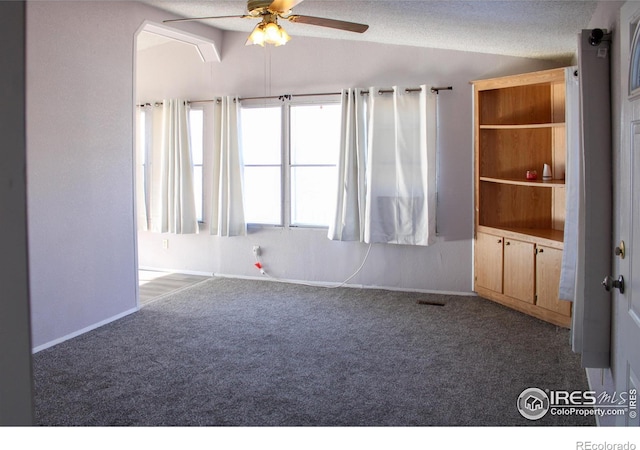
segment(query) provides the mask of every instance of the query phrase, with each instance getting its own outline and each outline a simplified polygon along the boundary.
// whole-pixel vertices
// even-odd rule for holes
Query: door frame
[[[612,96],[614,104],[618,100],[618,114],[614,115],[613,152],[612,170],[613,176],[613,227],[611,251],[612,265],[612,273],[616,278],[620,274],[625,277],[626,285],[624,295],[615,289],[611,297],[612,306],[611,329],[611,367],[598,373],[593,370],[588,371],[591,387],[603,391],[629,394],[631,374],[627,356],[634,354],[632,347],[634,338],[630,333],[629,323],[631,319],[628,312],[631,306],[634,291],[640,292],[640,288],[633,283],[634,214],[640,217],[634,210],[639,208],[633,194],[634,178],[640,177],[638,173],[634,173],[634,163],[633,146],[639,144],[640,135],[640,98],[637,91],[632,94],[629,89],[629,75],[631,46],[634,35],[633,23],[640,28],[640,2],[626,2],[620,10],[619,21],[619,33],[613,41],[616,50],[615,55],[619,57],[617,73],[612,74]],[[626,415],[599,419],[599,425],[620,425],[638,424],[638,418]],[[627,254],[624,258],[619,255],[614,255],[614,249],[620,241],[625,241]],[[634,138],[634,130],[637,130],[637,138]],[[634,384],[639,385],[636,377]],[[637,260],[640,253],[636,253]]]

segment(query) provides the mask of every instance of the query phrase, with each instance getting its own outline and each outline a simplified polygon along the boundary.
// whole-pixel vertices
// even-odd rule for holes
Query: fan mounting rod
[[[269,8],[273,1],[271,0],[248,0],[247,5],[247,9],[250,15],[255,17],[268,14],[278,13],[278,11],[271,11]]]

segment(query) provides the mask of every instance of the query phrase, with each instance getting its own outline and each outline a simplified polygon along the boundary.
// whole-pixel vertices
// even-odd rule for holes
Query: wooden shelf
[[[563,249],[564,232],[560,230],[541,228],[504,227],[496,227],[479,225],[477,230],[484,233],[532,242],[560,249]]]
[[[565,181],[566,153],[565,68],[474,82],[475,205],[474,288],[481,296],[558,325],[567,327],[571,322],[571,307],[557,298],[564,240],[566,197]],[[543,167],[548,164],[557,179],[542,181]],[[539,180],[526,180],[526,173],[531,170],[537,170]]]
[[[558,188],[565,187],[565,180],[551,180],[547,181],[541,180],[534,180],[518,179],[504,178],[484,177],[480,176],[480,181],[487,182],[513,185],[534,187],[551,188]]]
[[[501,129],[508,130],[527,129],[550,128],[554,128],[561,127],[565,126],[565,123],[551,123],[529,124],[508,124],[504,125],[494,124],[484,124],[479,126],[480,129],[484,129],[501,130]]]
[[[510,76],[487,79],[477,80],[470,82],[475,85],[480,89],[485,90],[510,88],[515,87],[517,88],[528,85],[546,83],[564,83],[564,74],[562,70],[554,69],[550,69],[541,71]]]

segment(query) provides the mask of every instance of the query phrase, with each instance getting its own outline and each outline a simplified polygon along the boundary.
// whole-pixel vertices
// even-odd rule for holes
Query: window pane
[[[241,108],[241,136],[242,140],[241,144],[243,155],[244,164],[249,165],[266,165],[281,164],[281,107],[269,107],[267,108]]]
[[[192,154],[193,165],[203,165],[203,134],[204,112],[202,109],[192,109],[189,111],[190,127],[190,134]]]
[[[194,193],[196,208],[196,217],[199,222],[203,222],[203,143],[204,111],[201,109],[191,109],[189,112],[189,126],[192,162],[193,168],[193,175]]]
[[[326,164],[336,164],[339,147],[341,120],[341,106],[337,104],[326,104],[322,105],[303,105],[291,106],[291,165]]]
[[[146,125],[147,116],[146,111],[142,110],[139,113],[139,120],[137,129],[138,141],[138,155],[139,161],[143,166],[146,165],[147,152],[146,131],[147,123]]]
[[[291,225],[305,225],[328,226],[333,216],[335,205],[336,187],[336,167],[291,167]]]
[[[203,199],[202,195],[203,189],[203,170],[202,166],[193,166],[193,180],[195,197],[196,209],[196,217],[199,222],[203,222]]]
[[[281,225],[281,167],[244,167],[244,181],[245,219],[247,223]]]

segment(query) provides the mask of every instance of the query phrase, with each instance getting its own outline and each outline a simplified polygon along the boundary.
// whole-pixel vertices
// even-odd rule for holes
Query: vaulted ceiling
[[[503,1],[495,0],[469,1],[447,0],[383,1],[377,0],[355,1],[306,0],[294,7],[294,14],[322,17],[368,24],[370,29],[363,34],[353,33],[334,29],[287,22],[281,23],[292,37],[307,36],[335,39],[348,39],[374,42],[548,59],[565,60],[575,55],[578,33],[589,26],[592,17],[598,6],[598,1],[522,0]],[[142,0],[167,12],[167,19],[175,17],[232,16],[247,14],[247,0],[205,1],[165,0]],[[203,23],[225,30],[231,30],[249,33],[257,23],[257,19],[227,18],[207,20]]]

